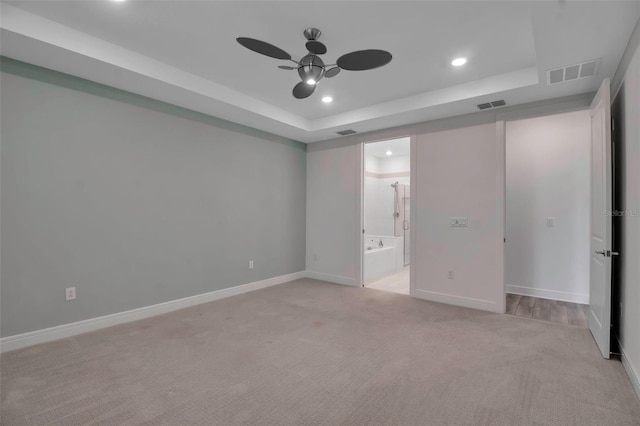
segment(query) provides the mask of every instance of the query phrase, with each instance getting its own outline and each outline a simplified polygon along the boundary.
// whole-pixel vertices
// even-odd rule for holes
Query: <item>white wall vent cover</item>
[[[590,77],[597,74],[600,63],[600,59],[596,59],[584,63],[571,65],[560,68],[549,70],[547,72],[547,84],[550,85]]]

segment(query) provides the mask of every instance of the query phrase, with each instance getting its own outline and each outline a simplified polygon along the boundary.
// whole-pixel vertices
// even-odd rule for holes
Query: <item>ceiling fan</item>
[[[356,51],[340,56],[334,65],[326,65],[319,55],[324,55],[327,51],[326,46],[318,40],[321,34],[320,30],[316,28],[306,28],[303,33],[307,41],[305,46],[309,53],[297,61],[293,60],[290,54],[272,44],[252,38],[240,37],[236,39],[242,46],[255,52],[277,59],[290,61],[296,64],[295,66],[280,65],[278,68],[285,70],[297,70],[301,80],[293,89],[293,96],[298,99],[308,98],[314,91],[319,81],[324,77],[331,78],[336,76],[342,69],[350,71],[360,71],[374,69],[388,64],[393,57],[388,51],[373,49]]]

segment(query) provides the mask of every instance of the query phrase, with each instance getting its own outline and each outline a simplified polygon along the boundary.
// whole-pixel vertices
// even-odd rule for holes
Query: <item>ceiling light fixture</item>
[[[294,86],[292,93],[296,99],[304,99],[313,94],[318,84],[324,77],[333,79],[341,70],[358,71],[371,70],[388,64],[392,59],[392,55],[387,51],[376,49],[359,50],[339,56],[335,64],[326,65],[319,55],[327,54],[327,47],[318,40],[321,34],[320,30],[316,28],[306,28],[303,33],[307,41],[305,47],[308,53],[298,61],[292,59],[291,55],[285,51],[267,42],[247,37],[236,37],[237,42],[247,49],[272,58],[294,62],[295,66],[287,65],[278,65],[279,69],[291,71],[297,70],[301,81]]]
[[[467,63],[467,59],[462,57],[454,59],[451,63],[452,65],[458,67],[463,65]]]
[[[393,154],[392,151],[388,150],[387,152],[386,150],[386,155],[389,156],[391,156]]]
[[[331,103],[333,100],[333,98],[329,96],[326,96],[322,98],[322,102],[327,103]]]

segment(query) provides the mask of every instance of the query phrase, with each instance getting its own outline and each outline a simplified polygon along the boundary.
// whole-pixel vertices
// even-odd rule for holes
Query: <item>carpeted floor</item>
[[[4,354],[1,358],[2,425],[233,425],[238,424],[287,425],[640,425],[640,406],[620,362],[602,359],[587,329],[427,302],[388,292],[329,284],[305,279],[125,325]]]

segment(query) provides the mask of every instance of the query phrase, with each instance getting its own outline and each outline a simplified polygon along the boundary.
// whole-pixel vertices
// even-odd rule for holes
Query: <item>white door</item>
[[[589,327],[594,338],[604,357],[608,359],[610,355],[611,299],[611,278],[612,186],[612,163],[610,103],[610,80],[605,78],[591,105],[591,133],[592,141],[591,176],[591,228],[590,293],[590,304]]]

